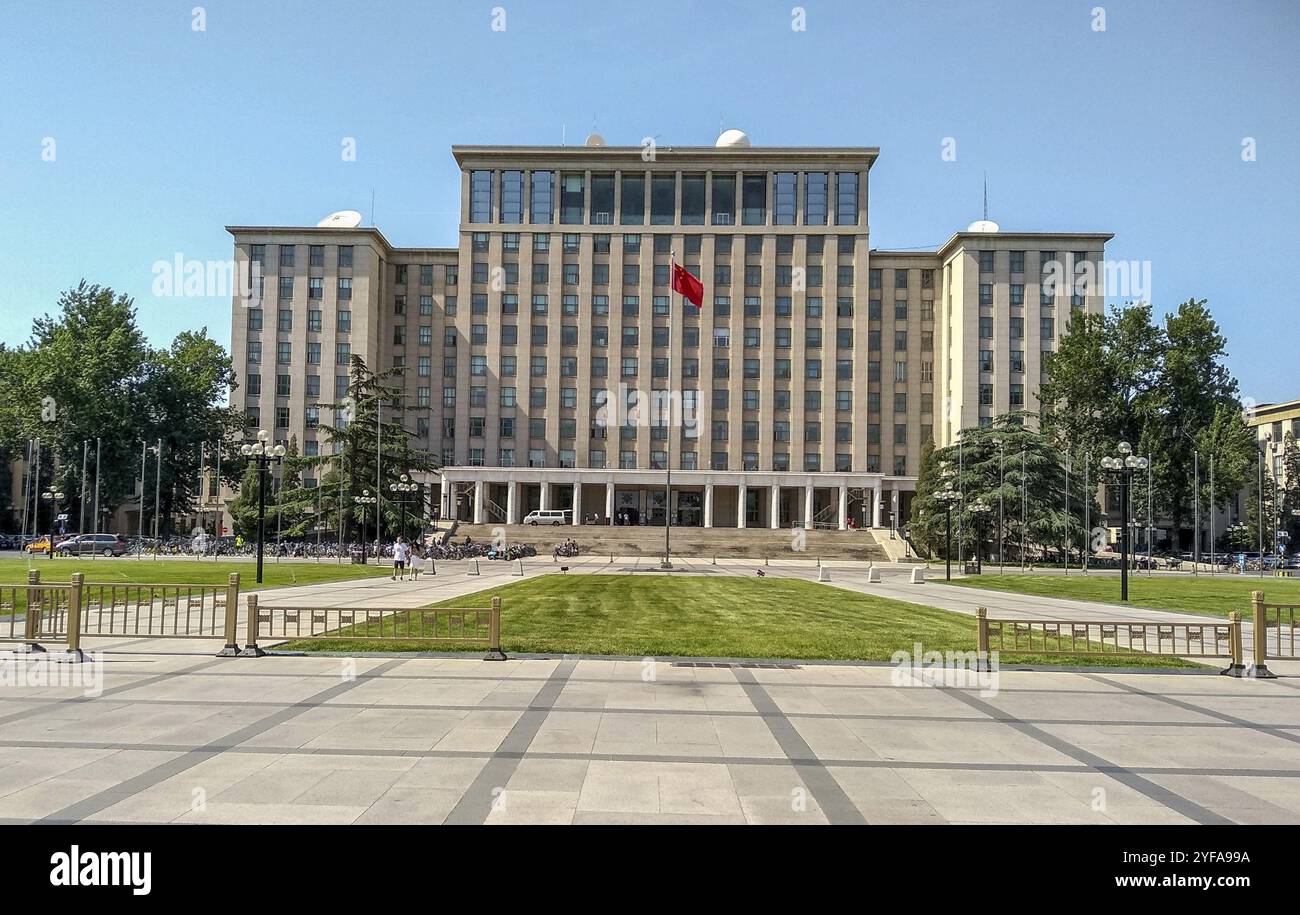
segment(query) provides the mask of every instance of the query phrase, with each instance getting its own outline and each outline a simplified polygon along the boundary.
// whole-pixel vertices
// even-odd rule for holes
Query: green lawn
[[[435,606],[484,607],[494,595],[502,597],[502,646],[507,654],[519,652],[663,656],[888,660],[897,649],[912,652],[918,642],[924,651],[974,651],[976,635],[973,617],[789,579],[549,575],[444,602]],[[1003,656],[1003,663],[1181,667],[1196,666],[1175,659],[1129,655],[1100,658]],[[351,640],[304,640],[277,646],[283,649],[349,652],[431,650],[439,645]]]
[[[1300,579],[1283,579],[1245,575],[1154,576],[1150,578],[1134,573],[1129,580],[1129,605],[1224,617],[1232,610],[1240,611],[1244,619],[1249,619],[1251,591],[1262,590],[1268,603],[1300,604]],[[1120,598],[1120,578],[1116,575],[1085,575],[1072,572],[1068,575],[989,574],[953,580],[951,584],[975,588],[1104,602],[1124,606]]]
[[[82,572],[89,583],[214,584],[226,583],[231,572],[239,572],[241,590],[289,586],[391,574],[391,570],[370,564],[362,566],[335,562],[264,562],[263,585],[255,585],[255,561],[234,561],[160,560],[121,558],[104,559],[44,557],[31,560],[30,568],[39,570],[43,581],[66,584],[74,572]],[[29,565],[27,559],[0,559],[0,587],[26,583]]]

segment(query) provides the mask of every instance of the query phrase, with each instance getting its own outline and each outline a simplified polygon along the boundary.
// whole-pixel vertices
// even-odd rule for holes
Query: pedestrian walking
[[[393,547],[394,565],[391,580],[405,580],[406,568],[406,563],[410,555],[410,548],[403,537],[399,536],[396,540]]]
[[[412,574],[412,581],[417,581],[420,573],[422,571],[423,559],[420,548],[418,544],[412,544],[409,557],[409,567]]]

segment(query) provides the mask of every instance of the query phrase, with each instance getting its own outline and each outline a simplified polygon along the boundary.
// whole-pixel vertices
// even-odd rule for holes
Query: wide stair
[[[751,528],[743,529],[721,528],[673,527],[671,535],[673,555],[700,558],[737,558],[790,557],[869,560],[883,563],[891,560],[870,531],[852,531]],[[476,525],[461,523],[456,529],[455,540],[460,543],[467,535],[475,541],[490,541],[498,530],[504,529],[507,543],[533,544],[540,555],[549,555],[556,545],[572,540],[578,544],[582,554],[626,556],[662,556],[664,545],[664,528],[652,526],[564,525]]]

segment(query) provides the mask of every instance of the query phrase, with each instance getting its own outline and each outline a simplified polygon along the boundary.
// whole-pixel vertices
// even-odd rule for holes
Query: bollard
[[[516,559],[516,568],[511,574],[516,577],[524,576],[524,571],[522,561],[522,559]]]
[[[1232,610],[1229,614],[1229,637],[1231,661],[1228,667],[1220,671],[1221,675],[1236,677],[1243,677],[1247,675],[1243,661],[1242,630],[1240,613]]]
[[[830,581],[829,569],[819,565],[817,581],[820,582],[826,582]]]
[[[912,569],[911,574],[910,583],[914,584],[925,583],[924,567],[917,566]]]
[[[47,650],[39,644],[39,628],[42,609],[42,590],[38,587],[28,587],[27,592],[27,601],[25,614],[24,637],[24,645],[21,651],[29,653],[43,653]],[[29,570],[28,575],[28,586],[38,586],[40,582],[40,570]]]
[[[67,626],[68,658],[75,662],[85,661],[85,657],[80,647],[81,627],[81,617],[84,581],[84,573],[73,573],[70,586],[69,597]]]
[[[989,671],[989,636],[987,616],[987,608],[978,606],[976,610],[977,630],[977,648],[976,671]]]
[[[248,596],[246,603],[247,617],[246,647],[240,652],[239,657],[263,657],[266,653],[257,645],[258,629],[258,596],[255,592]]]
[[[614,556],[612,552],[611,553],[609,559],[609,563],[612,564],[614,563]]]
[[[1253,664],[1247,675],[1254,678],[1274,679],[1276,675],[1269,671],[1266,663],[1267,655],[1267,614],[1264,602],[1264,591],[1252,591],[1253,658]]]
[[[500,619],[501,599],[497,597],[492,597],[489,621],[489,648],[483,660],[494,661],[503,661],[508,659],[500,647]]]
[[[714,554],[712,560],[712,565],[716,567],[717,563],[716,554]]]
[[[867,584],[877,584],[881,582],[879,570],[871,566],[868,570]]]
[[[471,576],[475,576],[480,575],[479,564],[477,559],[472,559],[468,569],[467,574]]]
[[[225,635],[225,647],[216,655],[220,657],[238,657],[240,653],[237,636],[237,621],[239,582],[239,573],[229,574],[226,596],[225,619],[224,631]]]

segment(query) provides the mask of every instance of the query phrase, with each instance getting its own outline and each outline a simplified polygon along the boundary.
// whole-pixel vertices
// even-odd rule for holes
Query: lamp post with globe
[[[1106,456],[1102,458],[1101,464],[1104,469],[1119,473],[1122,479],[1121,492],[1121,513],[1122,519],[1121,532],[1121,600],[1128,601],[1128,558],[1130,550],[1131,527],[1130,520],[1130,495],[1133,472],[1146,469],[1148,465],[1147,458],[1134,455],[1129,442],[1120,442],[1118,446],[1119,457]]]
[[[65,493],[52,487],[41,494],[41,499],[50,506],[50,522],[49,547],[47,555],[51,560],[54,556],[56,519],[58,507],[65,498]]]
[[[953,505],[961,499],[960,493],[949,486],[936,493],[935,497],[944,507],[946,519],[945,530],[946,543],[945,550],[945,580],[951,580],[951,555],[952,511]]]
[[[407,505],[414,501],[412,496],[421,490],[421,485],[413,479],[413,471],[401,474],[399,481],[390,484],[389,488],[391,495],[390,501],[395,502],[401,505],[401,525],[400,529],[401,535],[405,537],[407,530],[406,525]]]
[[[241,446],[240,451],[241,455],[255,462],[258,470],[258,507],[256,569],[256,582],[260,584],[263,580],[263,562],[265,531],[265,505],[266,477],[271,465],[281,463],[286,452],[284,445],[272,445],[270,433],[264,429],[259,431],[255,442]]]
[[[361,512],[361,555],[360,560],[361,564],[366,564],[367,560],[366,533],[366,508],[370,505],[376,505],[378,498],[369,494],[369,489],[363,489],[361,494],[353,497],[354,504],[358,506]],[[378,551],[377,553],[377,565],[378,563]]]

